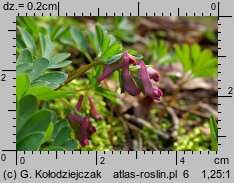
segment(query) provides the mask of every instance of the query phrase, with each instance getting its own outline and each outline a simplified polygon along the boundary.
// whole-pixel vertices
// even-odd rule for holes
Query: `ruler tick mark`
[[[140,16],[140,2],[138,2],[138,16]]]

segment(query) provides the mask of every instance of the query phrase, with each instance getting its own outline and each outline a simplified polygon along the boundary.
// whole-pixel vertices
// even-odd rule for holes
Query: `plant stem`
[[[90,69],[97,66],[98,65],[102,64],[102,61],[95,61],[91,63],[80,68],[76,70],[72,73],[71,73],[66,81],[55,90],[58,90],[64,86],[69,83],[73,80],[80,76]]]
[[[94,62],[88,53],[85,52],[84,54],[87,59],[90,63]]]

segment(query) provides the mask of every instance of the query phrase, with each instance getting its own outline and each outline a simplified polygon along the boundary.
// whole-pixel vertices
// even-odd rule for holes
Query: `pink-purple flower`
[[[160,75],[156,70],[151,67],[147,67],[143,61],[141,60],[137,62],[135,57],[131,55],[126,52],[124,52],[122,59],[112,64],[108,65],[104,67],[102,75],[96,81],[100,82],[109,76],[115,71],[120,71],[121,75],[121,91],[125,91],[130,94],[130,95],[135,96],[139,95],[141,92],[150,97],[156,100],[160,100],[163,94],[161,90],[152,84],[151,79],[157,82],[160,80]],[[136,69],[133,71],[130,70],[130,66],[132,63],[133,67],[140,66],[140,69]]]
[[[79,130],[78,139],[82,147],[89,145],[89,139],[96,131],[96,129],[92,124],[90,120],[90,116],[88,115],[84,117],[80,115],[76,114],[68,114],[68,118],[73,121],[75,121],[79,123]],[[91,97],[88,97],[89,102],[90,106],[90,111],[91,115],[94,119],[99,120],[104,119],[97,111]],[[79,112],[80,112],[83,100],[83,95],[80,95],[80,96],[77,103],[75,107],[78,113]]]
[[[130,55],[126,52],[125,52],[123,56],[124,58],[124,59],[118,61],[112,64],[108,65],[107,65],[104,67],[102,75],[96,80],[99,82],[100,82],[109,76],[115,71],[120,69],[123,68],[125,58],[126,59],[127,59],[128,63],[131,64],[136,65],[136,61],[135,57],[134,57]]]
[[[124,58],[122,62],[123,62],[122,72],[121,76],[123,87],[122,85],[123,89],[123,90],[127,91],[130,95],[135,96],[140,94],[141,92],[137,87],[135,82],[132,76],[131,75],[129,67],[130,63],[130,59],[128,54],[126,53],[124,53]]]
[[[105,118],[100,114],[98,113],[94,104],[90,96],[88,98],[90,107],[90,111],[93,118],[97,120],[102,120]]]
[[[141,82],[144,88],[144,91],[143,92],[152,98],[156,100],[160,100],[161,96],[163,95],[162,91],[158,88],[157,88],[151,83],[149,74],[147,68],[145,64],[141,59],[139,62],[138,62],[141,68],[140,67],[139,75]],[[159,77],[158,79],[157,76],[152,76],[151,78],[154,80],[158,81]]]
[[[80,124],[79,131],[78,139],[80,143],[82,146],[83,147],[87,146],[88,144],[89,146],[89,139],[87,138],[91,137],[94,132],[96,132],[96,128],[92,125],[90,121],[90,117],[88,116],[87,116],[84,118],[81,117],[77,115],[71,114],[69,114],[68,117],[71,120],[78,122]]]

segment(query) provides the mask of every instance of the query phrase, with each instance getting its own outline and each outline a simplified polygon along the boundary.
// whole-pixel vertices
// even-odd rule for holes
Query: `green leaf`
[[[128,50],[128,52],[127,50],[128,54],[133,55],[137,54],[137,51],[135,50]]]
[[[33,65],[32,69],[33,70],[29,72],[29,77],[31,81],[33,81],[42,75],[47,69],[49,65],[49,60],[45,58],[40,58],[36,59]]]
[[[62,43],[73,47],[76,47],[76,45],[74,41],[70,38],[64,37],[63,36],[60,40]]]
[[[59,63],[70,57],[72,55],[69,53],[59,53],[61,54],[56,54],[51,60],[51,61],[50,65],[54,65]]]
[[[65,143],[68,138],[69,138],[71,133],[71,129],[69,127],[65,127],[61,129],[55,138],[53,146],[60,146]]]
[[[76,45],[77,49],[81,51],[83,53],[87,52],[88,51],[88,47],[86,39],[82,32],[76,28],[73,27],[70,29],[71,35]]]
[[[217,39],[217,35],[216,35],[215,31],[211,30],[213,29],[209,29],[204,32],[204,36],[210,41],[213,43],[216,43]]]
[[[35,20],[33,16],[27,16],[25,17],[20,17],[23,19],[22,22],[27,27],[29,31],[33,33],[34,35],[36,34],[37,36],[39,32],[38,28],[40,27],[37,26],[37,22]],[[17,19],[17,23],[18,21],[20,19]],[[17,24],[18,26],[18,23]]]
[[[35,151],[39,150],[40,147],[42,143],[42,141],[44,137],[45,136],[43,132],[33,132],[35,133],[31,133],[23,137],[21,140],[17,141],[17,143],[16,147],[17,151]]]
[[[76,149],[77,145],[78,144],[76,140],[68,140],[61,146],[67,149],[68,151],[72,151],[72,150]]]
[[[198,61],[200,56],[201,50],[200,46],[197,44],[195,44],[191,46],[191,53],[192,61],[194,64]]]
[[[191,64],[190,57],[189,59],[190,53],[189,46],[185,44],[183,45],[181,46],[183,47],[179,47],[177,44],[175,47],[176,54],[179,60],[181,61],[184,71],[185,72],[189,71],[191,68]]]
[[[44,80],[50,83],[60,83],[64,82],[67,78],[67,74],[66,74],[62,72],[51,72],[46,74],[45,74],[39,78],[37,79],[40,80]]]
[[[104,38],[104,32],[100,25],[97,24],[96,26],[96,30],[98,42],[100,47],[102,47]]]
[[[28,94],[36,95],[38,97],[42,95],[45,95],[49,93],[53,92],[53,90],[47,86],[34,86],[36,87],[32,87],[27,91],[27,95]]]
[[[63,83],[67,78],[67,74],[66,74],[62,72],[51,72],[46,74],[45,74],[37,79],[37,80],[33,82],[31,86],[35,86],[44,85],[51,87],[53,89],[58,88],[55,86],[59,86],[59,84]]]
[[[105,53],[105,51],[109,48],[110,42],[110,37],[108,36],[106,36],[102,45],[102,47],[101,52],[104,53]]]
[[[23,40],[25,44],[32,54],[33,55],[35,54],[36,46],[34,41],[31,35],[26,31],[22,28],[18,26],[18,30],[19,30],[22,36]]]
[[[48,128],[51,121],[51,116],[52,118],[51,111],[47,110],[41,110],[31,116],[24,125],[17,135],[17,141],[21,139],[25,136],[31,133],[38,132],[45,132]]]
[[[73,62],[71,61],[64,61],[57,64],[53,65],[52,65],[47,68],[52,69],[62,68],[67,66],[71,64]]]
[[[44,35],[40,33],[39,36],[40,40],[41,50],[42,56],[50,61],[54,53],[54,45],[53,45],[51,40],[50,39],[49,35]]]
[[[116,94],[117,96],[116,92],[114,92],[111,90],[105,88],[99,87],[98,86],[95,90],[95,93],[100,95],[108,99],[112,102],[118,105],[122,105],[122,103],[119,99],[118,101]]]
[[[66,98],[72,96],[76,95],[75,94],[74,92],[62,91],[54,91],[50,88],[47,86],[36,86],[31,88],[30,88],[27,93],[28,94],[32,94],[37,96],[39,100],[47,101],[49,100],[62,98]]]
[[[129,54],[135,57],[137,59],[135,60],[139,60],[143,59],[143,56],[137,53],[137,51],[133,50],[129,50],[127,51],[128,53]]]
[[[18,100],[26,93],[29,87],[30,83],[30,81],[28,75],[25,73],[21,73],[23,74],[18,75],[16,79],[16,95]]]
[[[57,147],[51,146],[53,147],[49,147],[42,149],[45,151],[67,151],[67,149],[63,147]]]
[[[92,32],[88,32],[87,34],[89,41],[90,44],[94,51],[95,51],[96,55],[98,55],[99,47],[99,45],[96,34],[95,34]]]
[[[45,137],[43,139],[42,143],[44,143],[48,141],[48,139],[49,141],[51,137],[53,132],[54,126],[53,122],[52,121],[49,125],[49,126],[45,133]]]
[[[18,64],[16,67],[16,73],[17,77],[18,75],[27,71],[30,71],[32,69],[33,65],[32,63],[20,63],[22,64]]]
[[[17,119],[16,123],[17,123],[16,127],[17,135],[22,128],[30,117],[35,113],[38,111],[39,105],[37,98],[33,95],[26,95],[20,99],[18,103],[17,118],[15,119]]]
[[[16,35],[16,49],[18,53],[22,52],[26,47],[26,46],[24,42],[19,35]]]
[[[121,58],[123,54],[122,53],[120,54],[114,55],[114,56],[108,59],[104,60],[103,59],[103,63],[107,65],[112,64],[119,60]]]
[[[56,123],[54,127],[54,130],[52,135],[52,139],[56,139],[55,138],[61,129],[65,127],[68,127],[68,121],[64,119],[65,120],[61,120]]]
[[[211,147],[213,151],[217,151],[218,149],[218,127],[216,122],[213,116],[211,116],[209,122],[210,127],[211,139]]]
[[[105,60],[110,58],[114,56],[115,56],[115,55],[120,53],[122,49],[122,45],[118,43],[116,43],[112,44],[103,54],[102,53],[101,60]]]
[[[29,49],[27,48],[23,50],[19,55],[17,59],[17,65],[23,63],[33,63],[33,58]]]
[[[63,25],[59,25],[61,26],[56,26],[58,27],[54,28],[50,35],[52,40],[57,40],[61,38],[62,36],[66,34],[66,33],[69,29],[69,27],[64,27]]]
[[[62,91],[57,91],[43,95],[38,96],[39,99],[42,100],[46,101],[54,99],[57,99],[70,97],[75,95],[75,94],[74,92]]]

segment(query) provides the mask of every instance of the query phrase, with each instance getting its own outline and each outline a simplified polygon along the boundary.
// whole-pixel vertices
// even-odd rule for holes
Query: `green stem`
[[[66,99],[62,99],[63,102],[66,103],[67,106],[77,115],[81,116],[83,119],[85,116],[85,115],[76,110]]]
[[[84,54],[87,59],[90,63],[94,62],[88,53],[85,52]]]
[[[61,88],[72,81],[73,80],[80,76],[90,69],[97,66],[98,65],[102,64],[102,61],[95,61],[91,63],[80,68],[76,70],[72,73],[71,73],[66,81],[55,90],[57,90]]]

